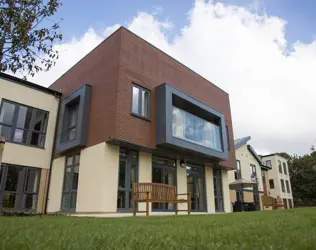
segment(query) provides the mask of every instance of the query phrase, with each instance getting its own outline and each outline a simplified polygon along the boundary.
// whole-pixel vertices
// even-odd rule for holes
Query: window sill
[[[12,141],[6,141],[6,145],[8,143],[10,143],[23,146],[35,148],[40,149],[44,149],[45,151],[45,147],[43,147],[31,145],[21,143]]]
[[[132,116],[142,119],[146,121],[151,122],[150,118],[147,118],[143,116],[139,115],[135,113],[131,113]]]

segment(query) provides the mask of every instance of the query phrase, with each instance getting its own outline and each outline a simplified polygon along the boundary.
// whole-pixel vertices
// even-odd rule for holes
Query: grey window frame
[[[285,193],[286,192],[285,189],[285,184],[283,179],[280,179],[282,192]]]
[[[215,168],[213,168],[213,184],[214,196],[214,200],[215,212],[223,212],[225,211],[224,198],[223,182],[222,177],[222,173],[221,169]],[[216,202],[217,200],[218,208],[219,209],[216,209]],[[217,187],[215,191],[215,186]],[[220,201],[220,205],[219,203]]]
[[[287,175],[288,174],[287,169],[286,163],[284,162],[282,162],[284,175]]]
[[[0,106],[0,116],[1,114],[2,108],[4,104],[5,103],[9,103],[14,105],[15,107],[14,108],[12,121],[12,125],[10,125],[0,122],[0,126],[10,127],[11,131],[10,136],[10,138],[6,140],[8,142],[32,147],[41,148],[45,148],[46,137],[49,118],[49,112],[44,110],[19,103],[6,99],[2,99]],[[31,117],[28,129],[18,127],[17,124],[20,107],[24,107],[28,109],[31,109]],[[41,131],[38,131],[33,129],[35,122],[36,114],[38,111],[43,112],[47,117],[46,122],[42,127]],[[14,135],[16,130],[20,130],[27,131],[27,135],[26,142],[20,142],[14,141]],[[35,145],[31,144],[32,134],[36,133],[42,136],[42,145],[44,146]]]
[[[289,181],[287,180],[285,180],[286,189],[287,193],[290,193],[290,188]]]
[[[134,208],[131,206],[132,207],[127,207],[125,206],[129,204],[129,195],[133,195],[131,189],[130,191],[128,187],[130,186],[131,160],[132,154],[131,156],[130,152],[136,152],[137,157],[136,162],[136,178],[135,183],[138,183],[139,177],[138,178],[139,172],[139,152],[135,150],[131,150],[126,148],[120,147],[119,156],[118,176],[118,185],[117,196],[119,191],[124,191],[125,193],[125,201],[124,199],[125,208],[118,208],[117,206],[117,211],[130,211]],[[121,188],[119,187],[120,169],[120,164],[121,160],[125,162],[125,188]],[[121,158],[121,151],[122,151],[125,150],[126,154],[126,158]]]
[[[75,167],[79,166],[77,167],[79,168],[78,175],[78,179],[79,181],[80,167],[80,156],[82,156],[78,153],[75,154],[69,155],[65,157],[64,174],[64,175],[61,199],[61,211],[70,212],[75,212],[76,210],[76,205],[73,207],[71,207],[71,200],[73,193],[76,193],[76,204],[77,202],[78,186],[77,189],[72,189],[73,185],[73,176]],[[65,191],[66,178],[66,172],[69,167],[71,170],[71,181],[69,185],[71,187],[69,191]],[[64,195],[65,195],[68,194],[69,196],[69,207],[65,209],[64,206],[63,202]],[[74,158],[72,159],[72,163],[71,165],[67,165],[68,160],[70,158]],[[76,156],[79,156],[79,160],[77,164],[76,162]]]
[[[152,180],[153,182],[153,178],[154,168],[159,169],[161,169],[162,181],[161,185],[166,183],[165,178],[165,172],[168,170],[172,170],[174,174],[173,180],[175,188],[176,186],[177,188],[177,162],[175,159],[163,157],[157,155],[153,155],[152,158]],[[168,209],[168,203],[160,203],[161,204],[161,208],[153,208],[155,203],[154,203],[152,205],[152,211],[159,212],[168,212],[176,210],[174,205],[172,209]],[[165,161],[168,163],[166,164],[161,164],[153,163],[153,160],[155,157]],[[174,162],[174,166],[169,165],[168,162],[168,161],[172,161]],[[158,203],[156,203],[156,204],[160,204]]]
[[[282,169],[282,165],[280,160],[278,160],[278,165],[279,173],[283,174]]]
[[[241,165],[240,160],[236,160],[236,168],[234,172],[235,178],[235,180],[241,179],[242,178]],[[239,164],[239,169],[238,169],[237,165],[238,167],[238,162]]]
[[[265,184],[266,182],[265,174],[264,170],[261,169],[262,182]]]
[[[75,140],[77,132],[78,119],[78,115],[79,109],[80,99],[78,98],[72,102],[65,105],[65,109],[68,110],[63,114],[67,114],[67,117],[64,117],[64,119],[62,133],[61,137],[62,143]],[[70,126],[71,122],[71,110],[74,110],[75,108],[76,114],[76,121],[74,125],[72,126]],[[70,133],[72,129],[76,129],[74,138],[70,139]]]
[[[24,211],[29,211],[36,212],[38,203],[38,199],[39,191],[41,176],[42,172],[40,168],[31,167],[13,164],[8,164],[4,163],[0,165],[3,170],[2,180],[0,180],[0,209],[6,210],[10,210],[15,211],[13,210]],[[18,178],[17,183],[17,187],[16,191],[5,191],[5,185],[7,177],[9,167],[17,167],[21,168],[21,171]],[[29,170],[33,170],[39,173],[39,178],[36,189],[38,191],[34,192],[29,192],[25,191],[26,181],[27,175]],[[12,208],[4,208],[2,207],[3,203],[3,196],[6,192],[10,193],[14,193],[16,196],[16,207]],[[23,202],[23,198],[24,194],[28,194],[37,195],[36,208],[34,209],[26,209],[24,206]]]
[[[150,121],[151,119],[151,114],[150,110],[151,104],[151,92],[150,90],[139,85],[133,82],[131,85],[132,86],[131,91],[131,114],[134,116]],[[140,111],[139,113],[135,113],[133,110],[133,88],[135,88],[139,89],[138,104],[138,110]],[[141,91],[147,92],[148,94],[148,101],[147,105],[145,104],[145,100],[143,104],[147,106],[148,114],[142,115],[141,112],[143,103],[142,102],[142,98]]]
[[[269,179],[269,183],[270,189],[275,189],[274,179]],[[271,185],[272,182],[273,185]],[[273,187],[272,188],[272,186],[273,186]]]
[[[289,209],[293,208],[293,206],[292,199],[288,199],[289,207],[288,206]]]

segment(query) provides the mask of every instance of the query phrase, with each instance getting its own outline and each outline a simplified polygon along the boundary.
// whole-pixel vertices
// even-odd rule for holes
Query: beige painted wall
[[[152,155],[151,153],[143,152],[140,151],[139,154],[139,160],[138,158],[139,164],[139,182],[152,182]],[[144,203],[139,203],[138,208],[141,211],[145,211],[146,209],[146,204]],[[152,204],[150,202],[149,207],[149,213],[151,213],[152,209],[151,211]]]
[[[253,196],[253,192],[244,191],[243,193],[244,197],[244,202],[254,202]]]
[[[48,169],[42,169],[41,172],[40,184],[39,189],[38,199],[37,208],[37,212],[40,213],[44,213],[46,199],[47,185]]]
[[[44,110],[49,112],[49,117],[45,144],[45,148],[43,149],[15,144],[8,142],[6,143],[2,161],[4,163],[14,164],[49,169],[53,145],[53,141],[55,129],[56,118],[58,110],[58,105],[59,101],[56,97],[34,89],[18,84],[0,78],[0,104],[3,98],[12,101]]]
[[[235,150],[236,156],[236,160],[240,160],[242,178],[247,180],[251,180],[250,164],[255,165],[258,179],[258,187],[259,191],[263,192],[264,191],[263,186],[261,174],[261,167],[260,167],[258,162],[249,151],[247,147],[247,143]],[[235,181],[234,172],[235,171],[229,171],[229,175],[228,179],[230,183]],[[252,190],[252,187],[247,189]]]
[[[274,156],[263,157],[263,161],[266,162],[267,160],[271,160],[272,165],[272,169],[268,171],[268,178],[274,180],[274,184],[275,188],[273,189],[272,190],[270,186],[270,195],[275,198],[279,197],[283,199],[292,199],[293,202],[293,200],[291,184],[288,167],[286,159],[278,155],[272,155]],[[281,179],[283,179],[285,184],[285,193],[282,192],[281,183]],[[282,165],[282,175],[279,171],[278,164],[278,160],[280,160]],[[290,181],[289,182],[290,189],[290,193],[287,193],[286,184],[286,180]],[[286,164],[287,171],[287,175],[284,174],[283,166],[283,162],[285,162]]]
[[[62,192],[64,176],[65,164],[65,157],[61,157],[54,160],[52,165],[51,176],[48,201],[47,212],[56,212],[61,210],[61,204]]]
[[[177,193],[186,193],[188,192],[187,187],[187,181],[186,168],[182,168],[180,165],[180,161],[178,160],[176,161],[177,167]],[[181,210],[186,210],[188,206],[184,203],[180,204],[178,204],[178,209]],[[177,198],[181,199],[181,198],[185,199],[188,197],[186,196],[180,196]]]
[[[230,198],[231,202],[233,202],[237,201],[236,190],[232,190],[231,188],[230,193]]]
[[[224,170],[222,170],[222,179],[223,191],[224,207],[224,211],[227,213],[232,212],[232,205],[230,199],[229,183],[228,178],[228,171]]]
[[[209,166],[205,166],[205,179],[206,187],[207,211],[209,213],[215,213],[215,208],[214,193],[214,189],[213,172],[213,168],[212,168]]]
[[[85,149],[81,151],[80,156],[79,176],[77,196],[76,212],[116,212],[117,208],[118,173],[119,169],[119,147],[117,146],[111,145],[104,142]]]

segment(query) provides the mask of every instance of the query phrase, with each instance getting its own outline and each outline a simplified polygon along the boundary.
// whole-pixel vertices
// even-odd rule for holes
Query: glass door
[[[120,210],[128,210],[132,208],[133,207],[132,196],[132,185],[137,182],[137,169],[138,153],[135,151],[130,151],[122,148],[120,149],[119,170],[118,190],[117,203],[117,209]]]
[[[206,204],[205,181],[204,168],[201,166],[194,165],[189,163],[186,167],[187,173],[187,192],[192,194],[191,195],[191,211],[196,212],[205,212],[206,210]]]
[[[153,157],[152,182],[155,183],[160,183],[169,185],[176,186],[176,172],[175,161],[154,156]],[[153,203],[152,205],[152,209],[158,211],[165,211],[174,210],[174,204],[170,203]]]
[[[214,189],[215,208],[215,211],[218,212],[223,212],[224,210],[223,198],[222,181],[221,170],[219,169],[213,169],[213,173]]]

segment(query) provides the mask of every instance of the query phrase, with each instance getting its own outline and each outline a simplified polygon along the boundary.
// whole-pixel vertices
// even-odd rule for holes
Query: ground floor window
[[[186,168],[187,182],[187,191],[192,194],[191,195],[191,210],[194,211],[198,212],[206,211],[206,205],[205,178],[204,167],[202,166],[191,164],[187,164]]]
[[[80,156],[78,153],[77,155],[71,156],[66,157],[64,180],[62,198],[62,206],[61,210],[64,211],[69,211],[73,212],[76,210],[77,194],[78,184],[79,174]]]
[[[288,199],[289,207],[289,208],[293,208],[292,200],[290,199]]]
[[[236,190],[236,200],[237,202],[241,202],[242,200],[242,192],[244,191],[240,190]]]
[[[118,185],[117,208],[119,210],[130,209],[133,207],[132,196],[132,185],[138,182],[138,152],[129,150],[120,147],[119,162],[119,176]]]
[[[152,182],[155,183],[160,183],[169,185],[176,186],[176,163],[174,160],[153,156],[152,161]],[[153,203],[152,205],[152,209],[155,210],[161,211],[170,210],[174,210],[174,204],[170,203]]]
[[[9,209],[23,210],[36,211],[37,207],[38,194],[40,182],[41,170],[42,169],[21,166],[6,164],[2,164],[0,167],[0,208]]]
[[[224,211],[223,194],[222,183],[222,179],[221,170],[219,169],[213,169],[213,173],[214,189],[215,208],[215,211],[218,212],[222,212]]]
[[[284,209],[288,209],[287,203],[287,199],[283,199]]]

